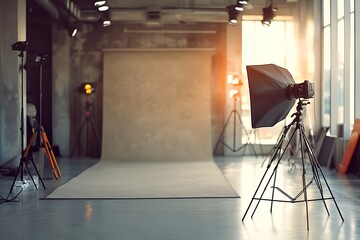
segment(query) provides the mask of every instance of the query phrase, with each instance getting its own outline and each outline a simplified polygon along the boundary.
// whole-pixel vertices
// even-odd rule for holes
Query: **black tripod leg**
[[[216,145],[214,149],[213,153],[214,155],[216,151],[218,147],[218,146],[222,140],[225,130],[230,120],[233,113],[233,110],[228,117],[228,118],[223,128],[219,137]]]
[[[276,176],[277,169],[279,164],[281,160],[281,158],[280,157],[277,161],[277,162],[269,179],[268,180],[268,181],[263,189],[263,191],[260,196],[257,203],[251,216],[252,219],[259,205],[261,200],[262,200],[266,190],[268,187],[272,178],[273,178],[275,174]],[[261,185],[263,180],[265,176],[266,175],[264,175],[259,185],[259,186]],[[270,165],[268,165],[268,168],[270,168]],[[275,179],[274,181],[274,186],[275,184]],[[272,159],[271,163],[273,161]]]
[[[302,180],[304,195],[304,200],[306,205],[306,209],[307,227],[308,232],[309,230],[309,224],[308,207],[307,189],[306,178],[305,180],[306,172],[305,166],[304,153],[304,146],[303,133],[301,127],[297,126],[298,130],[300,130],[299,135],[300,133],[300,141],[301,153],[302,167],[303,169]]]
[[[41,176],[40,175],[38,170],[32,158],[30,159],[35,170],[39,178],[40,182],[41,182],[44,189],[46,189],[45,185]],[[35,183],[34,180],[33,181],[35,186],[37,185]],[[31,177],[31,174],[30,175]]]
[[[268,165],[266,170],[262,177],[262,180],[261,178],[259,185],[258,183],[257,189],[256,189],[254,194],[248,206],[242,219],[243,222],[245,218],[255,198],[259,190],[261,185],[262,185],[263,180],[264,180],[266,175],[267,175],[268,170],[270,169],[271,163],[271,161]],[[260,201],[259,199],[258,202]],[[253,216],[254,212],[252,215]]]
[[[277,172],[277,169],[285,153],[285,151],[283,151],[283,152],[279,157],[275,166],[273,172],[268,181],[263,191],[255,208],[253,212],[252,217],[254,215],[257,208],[265,193],[266,189],[274,175],[276,176]],[[277,151],[274,155],[272,160],[270,161],[270,165],[272,161],[273,162],[278,154],[277,152],[280,151],[281,147],[289,129],[290,129],[290,125],[288,128],[286,128],[281,140],[277,146],[278,146],[276,150]],[[295,132],[291,135],[290,140],[286,145],[284,149],[286,149],[289,147],[291,140],[294,136]],[[276,179],[274,179],[273,188],[273,192],[275,188]],[[271,204],[271,212],[272,210],[273,198],[272,197]]]
[[[28,164],[26,160],[25,162],[25,166],[30,177],[36,189],[38,189],[38,188],[34,180],[30,170],[28,166]]]
[[[94,126],[90,120],[89,121],[90,125],[93,133],[96,144],[96,150],[97,152],[95,153],[99,153],[100,149],[99,148],[99,143],[96,133]]]
[[[247,142],[246,144],[238,149],[239,150],[243,147],[244,147],[244,153],[245,155],[246,146],[249,145],[250,145],[250,147],[253,151],[256,158],[257,158],[257,154],[255,149],[253,145],[252,143],[251,145],[251,142],[249,134],[245,128],[242,121],[239,113],[237,111],[236,113],[236,114],[239,119],[239,123],[240,121],[241,126],[244,131],[247,138]]]
[[[270,168],[272,163],[277,157],[282,145],[285,138],[287,134],[290,127],[290,125],[287,127],[285,127],[283,133],[280,138],[276,146],[275,152],[274,153],[267,166],[266,170],[261,179],[250,202],[244,215],[242,219],[243,222],[259,190],[261,185],[264,180],[266,175]],[[253,216],[259,203],[261,199],[261,197],[258,201],[257,205],[252,215]],[[278,159],[277,163],[278,165],[281,160],[282,154]],[[262,194],[262,196],[265,191],[267,186],[266,185]],[[268,184],[271,179],[271,176],[268,182]],[[276,171],[276,167],[273,172]]]
[[[320,165],[312,148],[307,138],[305,136],[305,142],[307,145],[309,152],[313,156],[311,159],[315,169],[319,170],[320,173],[327,187],[336,207],[339,214],[343,222],[344,220],[344,219],[336,201],[334,196],[326,179],[324,175]],[[325,206],[328,212],[327,206],[326,206],[322,191],[320,191],[320,193],[323,199]],[[329,215],[329,212],[328,213]]]
[[[76,141],[74,146],[71,152],[70,157],[72,157],[78,145],[80,146],[80,151],[82,150],[84,153],[85,151],[83,147],[80,142],[80,140],[82,133],[84,127],[86,123],[86,118],[83,122],[80,130]]]
[[[308,151],[308,155],[309,159],[313,174],[313,178],[317,186],[323,202],[325,208],[328,215],[330,215],[326,202],[324,197],[323,190],[320,178],[318,171],[317,161],[315,155],[307,138],[306,137],[303,127],[301,127],[302,135],[306,150]]]
[[[272,196],[271,201],[270,212],[272,213],[274,199],[275,189],[277,175],[277,171],[276,171],[274,176],[274,180],[272,190]]]
[[[319,168],[320,172],[328,189],[331,196],[333,200],[339,214],[342,220],[343,222],[344,220],[344,219],[340,210],[333,194],[323,173],[320,167]]]
[[[9,199],[9,198],[12,193],[12,191],[14,187],[19,174],[21,169],[22,169],[21,164],[22,166],[23,162],[21,158],[20,163],[17,170],[16,174],[14,178],[11,186],[10,189],[7,199],[8,201]]]

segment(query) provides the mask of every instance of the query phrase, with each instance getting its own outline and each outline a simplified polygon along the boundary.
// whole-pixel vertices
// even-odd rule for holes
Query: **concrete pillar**
[[[63,29],[58,29],[57,26],[53,26],[53,54],[52,58],[53,72],[53,106],[52,110],[53,118],[53,143],[59,146],[60,152],[62,156],[70,156],[70,106],[69,102],[70,98],[70,53],[70,39],[67,31]]]
[[[20,52],[12,50],[12,44],[17,42],[26,40],[26,0],[4,0],[0,9],[0,100],[0,165],[3,165],[13,159],[20,159],[21,151],[21,136],[24,135],[24,148],[26,145],[26,98],[26,74],[24,73],[22,78],[20,65],[22,59],[18,56]],[[24,134],[19,130],[21,126],[21,109],[23,105],[23,112]],[[26,51],[24,57],[24,63],[26,59]],[[20,103],[23,98],[23,104]]]

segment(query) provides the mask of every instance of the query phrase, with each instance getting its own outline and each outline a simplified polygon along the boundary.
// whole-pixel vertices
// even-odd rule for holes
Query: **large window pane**
[[[338,18],[339,19],[344,17],[344,0],[338,0],[337,2]]]
[[[326,0],[322,1],[323,3],[323,26],[326,26],[330,24],[330,0]]]
[[[354,13],[352,12],[350,16],[350,30],[351,28],[350,35],[350,84],[350,107],[349,105],[350,113],[350,126],[352,127],[354,123],[355,113],[355,73],[355,45],[355,36],[354,32],[355,30],[354,17]]]
[[[339,85],[338,100],[339,105],[338,108],[338,120],[337,118],[338,125],[342,125],[344,122],[344,19],[342,19],[338,21],[338,87]]]
[[[330,107],[330,97],[331,75],[331,49],[330,26],[328,26],[324,28],[323,39],[323,92],[322,113],[323,111],[322,125],[325,127],[330,127],[330,118],[331,114]]]

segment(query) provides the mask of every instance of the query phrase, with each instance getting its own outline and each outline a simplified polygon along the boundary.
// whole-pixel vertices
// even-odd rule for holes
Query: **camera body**
[[[306,80],[302,83],[298,84],[288,84],[285,90],[286,92],[286,96],[289,100],[294,99],[301,99],[299,98],[306,99],[313,98],[314,96],[315,91],[314,90],[314,84],[309,82],[310,81]]]

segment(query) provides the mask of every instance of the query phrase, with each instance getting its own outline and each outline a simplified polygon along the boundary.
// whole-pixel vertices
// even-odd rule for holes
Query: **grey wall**
[[[25,40],[26,28],[26,15],[25,0],[6,0],[2,2],[2,6],[0,9],[0,166],[1,166],[13,159],[19,158],[21,151],[21,134],[20,130],[21,122],[21,89],[20,58],[18,56],[19,52],[12,50],[11,45],[16,42]],[[26,85],[26,74],[24,74],[23,82],[24,90]],[[26,107],[24,103],[24,111],[26,111]],[[24,102],[26,102],[26,97],[24,97]]]
[[[57,43],[53,50],[53,61],[59,61],[53,66],[54,86],[53,112],[66,111],[61,117],[62,124],[54,123],[54,143],[58,144],[63,155],[69,155],[73,152],[84,118],[84,108],[86,97],[76,92],[77,87],[83,82],[96,82],[97,86],[96,92],[92,96],[94,102],[91,110],[92,114],[91,121],[95,128],[96,135],[101,145],[102,127],[102,87],[103,81],[102,50],[111,48],[115,49],[134,48],[214,48],[215,52],[212,61],[212,79],[210,79],[212,87],[212,120],[213,146],[223,125],[226,73],[226,43],[225,39],[226,31],[226,24],[219,24],[167,25],[162,32],[150,30],[140,25],[133,25],[129,26],[117,24],[104,28],[95,24],[84,24],[80,33],[70,40],[70,61],[66,62],[66,46],[62,49],[59,44],[66,45],[66,39],[61,40],[64,30],[58,29],[54,31],[54,38]],[[70,123],[70,141],[64,133],[67,123]],[[60,75],[65,79],[69,68],[68,81],[60,83],[57,79]],[[67,87],[70,96],[67,98],[60,94]],[[99,156],[99,152],[92,148],[88,155]],[[90,142],[94,142],[94,136],[89,134]],[[85,134],[82,134],[82,143],[85,143]],[[135,28],[141,31],[128,31]],[[74,154],[79,153],[76,148]],[[67,120],[66,114],[70,114]],[[66,106],[70,107],[66,110]]]

